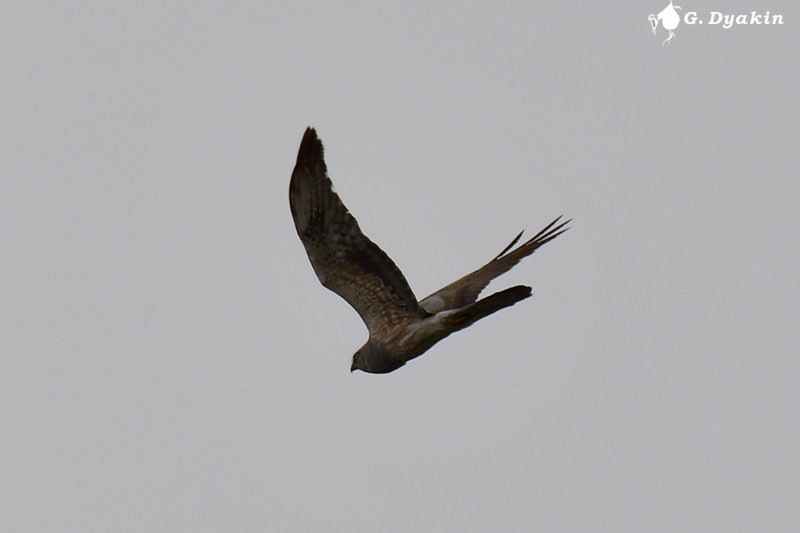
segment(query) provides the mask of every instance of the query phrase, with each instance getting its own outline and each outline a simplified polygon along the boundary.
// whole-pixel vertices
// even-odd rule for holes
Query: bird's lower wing
[[[363,234],[356,221],[333,190],[325,165],[322,144],[313,128],[308,128],[301,143],[295,168],[292,175],[289,192],[290,206],[296,229],[318,278],[325,287],[340,295],[359,313],[372,335],[379,335],[399,324],[406,323],[425,315],[402,273],[385,252]]]
[[[445,310],[460,308],[474,303],[482,290],[495,278],[508,271],[521,260],[530,255],[537,249],[569,229],[566,225],[571,221],[558,222],[563,218],[559,216],[530,239],[515,249],[509,252],[521,237],[521,233],[492,260],[480,268],[428,296],[420,302],[420,306],[431,314]]]

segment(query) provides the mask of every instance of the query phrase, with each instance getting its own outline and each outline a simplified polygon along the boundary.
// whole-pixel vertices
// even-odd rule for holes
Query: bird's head
[[[354,353],[351,366],[351,373],[356,370],[360,370],[366,372],[371,372],[372,364],[374,358],[374,350],[370,341],[368,341]]]
[[[377,344],[367,341],[353,356],[351,367],[351,372],[358,370],[370,373],[388,373],[404,365],[404,361],[399,363],[391,356],[381,344]]]
[[[351,373],[356,370],[361,370],[361,349],[360,349],[354,353],[352,360],[351,369]]]

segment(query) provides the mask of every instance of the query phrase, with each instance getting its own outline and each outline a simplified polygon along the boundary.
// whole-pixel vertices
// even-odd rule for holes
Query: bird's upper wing
[[[429,313],[436,313],[444,310],[460,308],[475,302],[481,291],[488,285],[490,281],[509,270],[521,260],[531,254],[542,245],[552,240],[568,229],[566,226],[570,220],[559,223],[561,215],[530,239],[512,251],[508,252],[520,239],[522,231],[495,258],[480,268],[428,296],[420,302],[421,307]]]
[[[313,128],[308,128],[303,137],[289,187],[290,206],[296,229],[318,278],[324,286],[343,297],[359,314],[367,326],[371,335],[380,337],[399,324],[407,323],[427,315],[419,305],[406,279],[388,255],[362,233],[357,222],[334,191],[325,165],[322,144]]]

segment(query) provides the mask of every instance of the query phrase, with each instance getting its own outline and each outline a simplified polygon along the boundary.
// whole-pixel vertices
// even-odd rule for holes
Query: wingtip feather
[[[317,134],[316,129],[310,126],[305,131],[298,151],[297,164],[297,168],[312,167],[317,164],[322,164],[324,169],[324,149],[322,143]]]
[[[524,230],[521,230],[515,237],[497,256],[495,256],[494,260],[496,260],[500,258],[506,254],[520,239],[524,232]]]

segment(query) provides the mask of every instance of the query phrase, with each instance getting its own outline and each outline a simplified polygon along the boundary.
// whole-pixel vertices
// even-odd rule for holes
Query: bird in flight
[[[439,341],[489,315],[529,297],[532,291],[531,287],[523,285],[514,286],[478,300],[479,293],[495,278],[509,270],[521,260],[568,229],[569,220],[560,223],[561,215],[518,247],[514,248],[522,236],[522,231],[495,257],[488,263],[421,300],[417,300],[405,277],[388,255],[362,233],[357,222],[334,191],[324,161],[323,146],[314,128],[308,127],[303,136],[289,186],[290,207],[296,229],[316,274],[322,285],[341,296],[355,309],[367,326],[369,337],[365,344],[353,355],[351,371],[360,370],[371,373],[389,373],[424,353]]]

